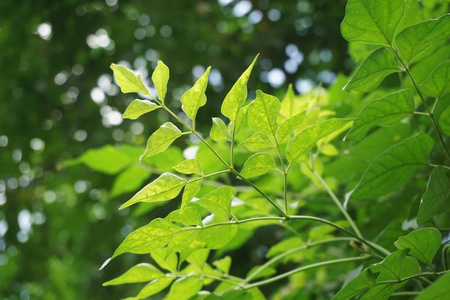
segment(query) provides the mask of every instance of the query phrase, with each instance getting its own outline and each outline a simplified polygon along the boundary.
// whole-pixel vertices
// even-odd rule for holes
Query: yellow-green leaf
[[[202,280],[198,277],[185,277],[177,280],[173,283],[170,290],[168,295],[166,296],[165,300],[187,300],[194,296],[199,292],[203,285]]]
[[[197,194],[200,191],[203,180],[195,180],[197,181],[188,182],[185,187],[183,192],[181,208],[183,210],[189,203]]]
[[[115,64],[111,64],[110,66],[114,73],[115,78],[123,93],[130,93],[137,92],[147,95],[149,94],[148,91],[143,82],[140,74],[137,74],[132,71],[124,66]]]
[[[142,115],[157,109],[161,107],[160,106],[150,101],[146,100],[134,99],[127,108],[123,115],[123,118],[135,120],[133,119],[136,119]]]
[[[260,176],[270,171],[275,169],[275,163],[273,158],[271,154],[265,153],[258,153],[251,156],[245,163],[241,172],[242,177],[250,178]]]
[[[250,151],[255,152],[264,149],[274,148],[275,147],[275,143],[265,135],[260,133],[256,133],[242,142],[239,146],[243,146],[249,150]]]
[[[145,299],[162,291],[170,285],[175,279],[175,277],[161,277],[150,282],[143,288],[142,288],[137,297],[137,299]]]
[[[107,282],[103,283],[103,286],[117,285],[129,283],[133,283],[150,281],[162,277],[166,276],[158,269],[152,265],[147,263],[142,263],[134,266],[122,275],[118,277]]]
[[[210,136],[213,140],[218,142],[221,141],[226,141],[224,140],[231,141],[228,131],[227,127],[223,120],[219,118],[212,118],[213,123],[210,132]]]
[[[255,130],[259,132],[267,134],[274,137],[277,129],[277,119],[280,109],[280,103],[278,99],[274,96],[264,93],[260,90],[256,91],[257,96],[255,100],[251,103],[248,114],[248,122],[250,127]]]
[[[140,158],[141,161],[144,158],[153,156],[162,152],[166,150],[176,139],[182,135],[182,133],[174,124],[170,122],[166,122],[157,130],[152,134],[148,140],[146,148],[143,155]]]
[[[227,186],[223,186],[213,191],[201,198],[197,201],[195,203],[206,209],[216,216],[220,218],[228,218],[231,212],[231,203],[233,199],[236,194],[236,190],[234,188]]]
[[[191,120],[195,120],[196,114],[197,116],[198,109],[206,104],[207,98],[205,94],[206,89],[208,81],[208,77],[210,72],[211,67],[208,67],[204,73],[196,82],[192,88],[185,92],[181,98],[182,105],[182,109]]]
[[[157,91],[158,97],[161,102],[164,103],[165,98],[167,91],[167,85],[169,80],[170,74],[169,69],[162,61],[158,61],[157,66],[154,71],[152,75],[152,80],[154,84]]]
[[[193,174],[202,175],[203,173],[201,165],[199,160],[197,159],[189,159],[180,163],[173,167],[177,172],[185,174]]]
[[[299,113],[291,117],[283,122],[279,127],[276,134],[278,141],[280,144],[286,142],[295,130],[297,128],[301,125],[306,115],[306,110],[304,111]]]

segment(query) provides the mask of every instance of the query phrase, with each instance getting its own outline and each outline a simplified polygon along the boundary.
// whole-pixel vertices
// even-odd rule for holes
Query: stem
[[[217,175],[225,173],[227,173],[230,171],[228,170],[222,170],[220,171],[204,175],[200,177],[195,178],[188,181],[188,183],[194,182],[199,180],[203,180],[203,179],[211,177]]]
[[[274,257],[268,261],[248,277],[245,279],[244,283],[247,283],[251,281],[254,277],[260,273],[265,269],[276,262],[289,255],[293,253],[307,249],[316,246],[329,243],[345,241],[350,241],[354,239],[350,238],[332,238],[334,239],[330,239],[316,242],[312,243],[308,243],[302,246],[295,248],[289,250],[279,255]]]
[[[393,294],[392,293],[391,297],[400,296],[416,296],[420,294],[422,292],[398,292]]]
[[[284,163],[283,158],[278,140],[275,133],[271,134],[273,135],[275,142],[279,158],[282,169],[283,177],[283,185],[284,195],[283,193],[284,206],[286,214],[289,214],[288,210],[287,191],[287,171]]]
[[[390,280],[378,282],[376,283],[377,285],[386,284],[390,284],[403,282],[411,279],[418,278],[424,276],[437,276],[450,272],[448,269],[447,271],[437,272],[424,272],[409,276],[396,280]]]
[[[361,233],[351,217],[347,212],[337,197],[333,192],[328,185],[324,180],[314,169],[307,165],[307,166],[315,177],[316,177],[325,189],[336,205],[341,212],[349,223],[352,228],[357,235],[358,237],[363,238],[362,234]]]
[[[192,273],[184,275],[182,274],[171,274],[174,275],[178,278],[185,278],[192,277],[207,278],[212,279],[218,281],[225,282],[233,285],[241,289],[245,288],[242,285],[242,284],[236,282],[225,278],[219,277],[203,274],[195,274]]]
[[[447,253],[449,248],[450,250],[450,244],[446,244],[443,248],[442,253],[442,261],[444,270],[448,270],[448,264]]]
[[[420,98],[422,102],[428,113],[434,127],[438,135],[440,141],[446,153],[448,158],[450,158],[450,153],[446,146],[445,142],[434,117],[434,106],[432,111],[430,109],[423,96],[410,71],[408,66],[403,61],[399,54],[397,52],[391,44],[390,47],[404,68],[405,71],[410,79]]]
[[[338,259],[321,262],[298,268],[274,277],[251,284],[247,284],[242,287],[245,289],[249,289],[263,285],[271,283],[290,276],[296,273],[315,268],[336,264],[357,261],[366,260],[372,257],[369,255],[364,255],[366,256]]]
[[[425,112],[414,111],[413,113],[418,115],[422,115],[429,116],[429,113]]]

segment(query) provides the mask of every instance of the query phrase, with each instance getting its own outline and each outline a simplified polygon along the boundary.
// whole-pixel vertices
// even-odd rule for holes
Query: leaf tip
[[[111,261],[113,257],[108,258],[104,263],[103,263],[99,269],[99,271],[103,270],[106,266],[107,265],[108,265],[110,261]],[[107,282],[106,282],[102,284],[104,285],[103,286],[105,286],[106,283],[107,285]]]

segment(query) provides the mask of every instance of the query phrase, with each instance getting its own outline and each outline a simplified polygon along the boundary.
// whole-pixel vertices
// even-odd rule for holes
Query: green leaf
[[[310,151],[319,140],[329,135],[345,126],[348,122],[348,120],[342,119],[329,119],[329,120],[307,127],[300,132],[299,134],[289,141],[286,150],[286,156],[290,163],[296,161],[300,163],[303,163],[309,160],[309,156],[308,155]]]
[[[214,261],[213,264],[217,269],[221,271],[228,276],[232,261],[232,259],[228,256],[224,257],[224,258]]]
[[[115,174],[119,172],[126,167],[130,165],[133,161],[129,156],[123,153],[118,149],[110,145],[105,146],[100,148],[88,150],[79,157],[75,159],[70,160],[63,162],[62,166],[67,167],[81,163],[96,171],[98,171],[107,174]]]
[[[222,119],[218,118],[212,118],[213,123],[210,132],[210,138],[217,142],[222,141],[230,141],[231,139],[229,135],[227,127]]]
[[[439,249],[442,239],[441,233],[435,228],[422,228],[414,231],[405,236],[401,237],[394,243],[396,247],[400,250],[405,249],[410,249],[409,254],[410,255],[415,257],[422,262],[427,264],[431,266],[433,258]]]
[[[406,184],[411,178],[417,169],[424,167],[427,163],[427,158],[433,147],[434,141],[427,135],[422,132],[417,135],[407,138],[387,149],[373,160],[364,173],[356,187],[346,195],[346,203],[350,197],[357,199],[372,199],[396,190]]]
[[[236,190],[234,188],[227,186],[222,187],[218,188],[201,198],[197,201],[195,203],[201,206],[220,218],[228,218],[231,212],[231,203],[233,199],[236,194]]]
[[[115,78],[123,93],[131,93],[138,92],[143,94],[148,95],[149,93],[143,82],[140,74],[137,74],[132,71],[124,66],[115,64],[111,64],[110,66],[114,73]]]
[[[442,275],[438,280],[421,292],[421,294],[415,299],[418,300],[447,300],[450,293],[450,273],[445,273],[447,274]]]
[[[191,264],[195,266],[201,270],[203,270],[205,266],[207,259],[209,255],[210,251],[209,249],[201,249],[192,253],[192,254],[187,257],[187,261]]]
[[[128,235],[113,254],[112,258],[114,258],[121,254],[128,252],[138,254],[144,254],[149,253],[164,246],[168,243],[175,233],[176,233],[182,230],[180,228],[167,221],[157,218],[147,225],[139,228]]]
[[[188,182],[185,187],[183,194],[182,199],[181,209],[183,210],[189,203],[197,194],[200,190],[202,185],[203,180],[195,180],[197,181]]]
[[[391,45],[397,28],[403,17],[404,11],[404,5],[403,0],[349,0],[346,6],[346,10],[345,17],[341,25],[341,31],[344,38],[350,42],[361,42],[370,44]]]
[[[289,250],[300,247],[306,244],[298,237],[292,237],[290,238],[285,239],[271,247],[267,254],[266,255],[267,259],[283,253]]]
[[[222,104],[221,109],[221,113],[225,116],[231,121],[236,122],[238,115],[239,110],[247,99],[247,83],[251,73],[254,65],[258,57],[257,55],[251,64],[244,72],[236,82],[226,96]]]
[[[123,115],[123,118],[127,119],[131,119],[133,120],[138,118],[142,115],[157,109],[161,107],[160,106],[150,101],[146,100],[134,99],[127,108]]]
[[[422,225],[436,215],[441,214],[447,211],[445,205],[450,195],[450,179],[445,173],[445,169],[442,167],[437,167],[432,170],[426,189],[422,196],[421,202],[419,208],[417,219],[418,224]]]
[[[172,273],[177,273],[178,262],[178,258],[176,254],[173,254],[169,253],[168,248],[161,248],[154,250],[151,252],[151,256],[153,260],[157,263],[159,267],[164,269]],[[171,239],[171,241],[177,236],[183,232],[184,231],[181,231]]]
[[[450,106],[444,110],[439,118],[439,125],[442,131],[445,135],[450,136]]]
[[[348,91],[355,90],[361,92],[369,92],[375,89],[382,81],[386,76],[392,73],[401,71],[395,62],[394,54],[389,50],[385,48],[380,48],[373,52],[361,65],[344,88]]]
[[[176,197],[179,193],[182,188],[186,185],[187,181],[173,174],[169,173],[164,173],[155,180],[146,186],[132,197],[131,199],[122,205],[119,209],[123,209],[132,205],[139,202],[150,202],[165,201],[170,200]]]
[[[265,135],[260,133],[256,133],[242,142],[241,142],[239,146],[243,146],[246,148],[250,151],[255,152],[260,150],[272,148],[276,147],[274,142]]]
[[[144,167],[140,165],[132,165],[117,176],[114,182],[111,194],[112,198],[128,192],[132,192],[141,187],[143,182],[151,176],[151,172]]]
[[[129,283],[133,283],[150,281],[165,276],[161,271],[152,265],[147,263],[143,263],[136,265],[131,268],[127,272],[120,276],[107,282],[103,283],[103,286],[117,285]]]
[[[407,256],[408,250],[399,250],[388,255],[382,262],[370,266],[370,270],[375,273],[381,273],[377,278],[377,282],[385,281],[390,280],[398,280],[403,278],[420,273],[420,267],[418,262],[414,257]]]
[[[280,114],[285,120],[289,119],[293,117],[296,115],[297,103],[294,92],[292,84],[289,84],[288,89],[282,101],[281,100]]]
[[[395,37],[395,42],[401,55],[408,63],[417,56],[432,46],[438,43],[445,42],[450,36],[450,14],[446,14],[437,19],[429,20],[422,22],[406,28]]]
[[[251,156],[245,163],[241,172],[242,177],[251,178],[263,175],[270,171],[275,169],[275,163],[273,158],[271,154],[265,153],[258,153]]]
[[[369,130],[378,125],[381,126],[389,126],[394,125],[403,119],[409,116],[413,113],[415,107],[412,92],[410,89],[406,89],[386,96],[380,99],[375,100],[369,103],[357,116],[347,136],[349,139],[358,141],[365,137]]]
[[[376,284],[375,278],[373,277],[372,272],[368,269],[366,269],[353,279],[344,286],[331,300],[345,300],[352,299],[356,296],[362,293],[368,289]]]
[[[250,127],[255,130],[259,132],[267,134],[274,137],[277,129],[277,119],[279,112],[281,106],[279,100],[274,96],[264,93],[260,90],[256,90],[257,95],[255,100],[251,103],[248,114],[248,122]]]
[[[211,67],[208,67],[204,74],[198,79],[192,88],[185,92],[181,99],[182,105],[182,109],[191,120],[195,120],[197,113],[199,108],[205,105],[207,100],[205,93],[208,81],[208,77],[210,72]]]
[[[181,252],[186,250],[190,248],[197,239],[199,232],[198,230],[183,230],[172,238],[169,243],[167,249],[167,255],[177,252]]]
[[[137,297],[139,299],[145,299],[162,291],[168,287],[175,279],[175,277],[161,277],[163,278],[159,278],[152,281],[142,288]]]
[[[185,277],[177,280],[173,283],[170,290],[168,295],[163,299],[168,300],[187,300],[196,295],[201,289],[203,285],[202,280],[198,277]]]
[[[157,66],[154,71],[151,78],[154,84],[157,91],[158,97],[161,102],[164,103],[165,98],[167,91],[167,85],[169,80],[170,74],[169,69],[162,61],[158,61]]]
[[[259,266],[255,266],[250,270],[246,276],[246,278],[252,277],[251,278],[252,280],[269,277],[277,273],[276,269],[272,267],[267,267],[265,268],[260,272],[253,276],[254,273],[261,267]]]
[[[175,210],[170,213],[165,219],[167,221],[175,222],[180,223],[187,226],[192,225],[203,226],[201,217],[196,207],[186,207],[185,209],[181,210]]]
[[[440,98],[446,94],[450,93],[450,60],[447,61],[438,66],[424,81],[420,86],[423,91],[430,96],[436,98]]]
[[[306,110],[304,111],[299,113],[283,122],[279,127],[276,134],[277,139],[280,144],[281,144],[287,141],[291,135],[302,123],[305,118],[306,114]]]
[[[176,139],[182,135],[182,133],[174,124],[170,122],[166,122],[157,130],[152,134],[148,140],[146,148],[144,154],[140,158],[141,161],[144,158],[153,156],[162,152],[166,150]]]
[[[184,161],[173,167],[177,172],[185,174],[192,174],[203,175],[203,173],[201,165],[199,160],[197,159],[189,159]]]

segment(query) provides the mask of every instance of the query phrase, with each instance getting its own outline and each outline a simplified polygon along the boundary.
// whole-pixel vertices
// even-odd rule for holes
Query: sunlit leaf
[[[425,80],[419,87],[427,94],[435,98],[439,98],[449,93],[450,93],[450,59],[437,67]]]
[[[166,122],[157,130],[152,134],[148,140],[146,148],[144,153],[140,159],[153,156],[162,152],[166,150],[176,139],[182,135],[182,133],[174,124],[170,122]]]
[[[296,109],[297,109],[295,96],[292,84],[289,84],[287,91],[282,101],[281,100],[280,114],[284,120],[290,119],[296,115]]]
[[[175,222],[180,223],[187,226],[192,225],[203,226],[201,217],[196,207],[186,207],[185,209],[181,210],[175,210],[170,213],[165,219],[167,221]]]
[[[273,148],[275,147],[275,143],[265,135],[260,133],[256,133],[242,142],[241,142],[239,146],[243,146],[249,150],[250,151],[254,152],[265,149]]]
[[[355,90],[361,92],[370,92],[378,86],[386,76],[392,73],[402,71],[395,62],[394,54],[389,50],[385,48],[380,48],[371,54],[362,64],[357,70],[348,83],[344,88],[348,91]]]
[[[443,275],[436,281],[431,285],[421,292],[421,294],[415,299],[418,300],[447,300],[450,293],[450,273],[447,273]]]
[[[405,249],[410,249],[409,254],[410,255],[415,257],[422,262],[427,264],[431,266],[434,257],[440,247],[442,239],[441,233],[435,228],[421,228],[412,232],[405,236],[401,237],[395,242],[395,246],[400,250]]]
[[[421,133],[408,138],[392,146],[375,158],[366,170],[361,179],[353,191],[346,195],[347,200],[351,197],[355,199],[372,199],[376,197],[381,196],[396,190],[406,184],[411,178],[417,169],[422,168],[427,165],[427,158],[435,143],[427,134]]]
[[[210,251],[209,249],[201,249],[194,252],[190,255],[188,256],[186,260],[191,264],[194,265],[201,270],[203,270],[206,264]]]
[[[202,280],[198,277],[185,277],[176,280],[172,285],[168,294],[164,300],[187,300],[196,295],[201,288],[202,288],[203,284]]]
[[[158,249],[152,250],[151,254],[150,254],[153,260],[157,263],[159,267],[172,273],[177,273],[178,263],[178,255],[169,253],[168,248],[160,248]],[[175,237],[184,231],[179,231],[174,237]],[[171,242],[173,239],[172,237]]]
[[[432,46],[438,43],[445,42],[450,36],[450,14],[447,14],[437,19],[429,20],[422,22],[406,28],[395,37],[395,42],[399,51],[402,56],[408,63],[417,56]]]
[[[232,259],[228,256],[224,257],[224,258],[214,261],[213,264],[217,269],[221,271],[228,276],[231,265]]]
[[[255,100],[251,104],[248,113],[248,122],[250,127],[256,131],[270,135],[274,137],[277,129],[277,119],[279,112],[280,108],[280,104],[279,99],[275,97],[264,93],[260,90],[256,91],[257,96]]]
[[[173,167],[177,172],[185,174],[193,174],[202,175],[203,173],[202,168],[198,159],[189,159],[184,161]]]
[[[183,194],[182,199],[181,209],[183,210],[189,203],[197,194],[200,191],[203,180],[195,180],[197,181],[188,182],[185,187]]]
[[[380,99],[370,102],[357,116],[347,136],[348,139],[356,140],[360,140],[365,137],[365,136],[370,129],[378,125],[381,126],[387,126],[394,125],[406,117],[410,116],[413,112],[415,107],[412,92],[409,88],[386,96]]]
[[[138,254],[144,254],[149,253],[156,249],[163,247],[169,242],[173,235],[181,230],[180,228],[167,221],[157,218],[147,225],[141,227],[129,234],[113,254],[112,258],[116,257],[121,254],[128,252]]]
[[[173,174],[169,173],[164,173],[152,182],[146,186],[120,207],[122,209],[139,202],[150,202],[165,201],[170,200],[176,197],[184,186],[186,185],[187,181]]]
[[[281,124],[278,129],[276,133],[276,136],[280,144],[286,142],[291,136],[295,129],[299,127],[302,123],[306,115],[306,111],[297,114],[288,119]]]
[[[236,190],[234,188],[227,186],[222,187],[218,188],[201,198],[197,201],[195,203],[201,206],[209,211],[213,214],[219,217],[224,217],[224,218],[228,217],[231,212],[231,203],[233,199],[236,194]]]
[[[263,175],[270,171],[275,169],[275,163],[273,158],[271,154],[265,153],[258,153],[251,156],[245,163],[241,172],[242,177],[251,178]]]
[[[204,73],[196,82],[192,88],[185,92],[181,98],[182,105],[182,109],[191,120],[195,120],[196,114],[197,116],[198,109],[206,104],[207,98],[205,94],[206,89],[208,81],[208,77],[210,72],[211,67],[208,67]]]
[[[210,132],[210,136],[213,140],[218,142],[221,141],[225,141],[225,140],[229,141],[231,140],[229,136],[227,127],[222,119],[218,118],[212,118],[213,123]]]
[[[140,165],[133,165],[128,168],[120,173],[115,179],[111,193],[111,197],[115,197],[128,192],[132,192],[141,187],[143,182],[151,176],[151,172],[144,167]]]
[[[103,286],[116,285],[128,283],[133,283],[149,281],[156,279],[156,278],[165,277],[165,275],[158,269],[152,265],[147,263],[142,263],[134,266],[122,275],[116,278],[111,280],[104,283]]]
[[[289,141],[286,150],[286,156],[290,163],[296,161],[300,163],[305,162],[309,160],[309,151],[313,148],[317,141],[329,135],[345,126],[348,122],[348,120],[342,119],[329,119],[329,120],[310,126],[302,130],[299,134]]]
[[[123,114],[123,118],[127,119],[131,119],[133,120],[138,118],[142,115],[157,109],[161,107],[160,106],[150,101],[146,100],[134,99],[129,105],[126,110]]]
[[[236,82],[226,96],[222,104],[221,113],[225,116],[231,121],[236,122],[237,117],[240,109],[246,100],[247,98],[247,83],[251,73],[254,65],[258,56],[257,56]]]
[[[421,225],[429,220],[436,215],[441,214],[447,211],[446,206],[447,201],[450,196],[450,179],[445,173],[445,169],[442,167],[437,167],[432,170],[426,189],[422,196],[421,202],[419,208],[417,219],[418,224]]]
[[[271,247],[266,255],[267,259],[283,253],[294,248],[296,248],[300,247],[304,245],[304,242],[298,237],[290,237],[292,238],[287,238],[278,243]]]
[[[137,297],[139,299],[145,299],[162,291],[168,287],[175,279],[175,277],[161,277],[150,282],[143,288],[142,288]]]
[[[403,0],[379,0],[375,1],[369,0],[349,0],[346,6],[346,10],[345,17],[341,25],[341,31],[344,38],[350,42],[362,42],[372,44],[386,45],[387,46],[391,45],[397,28],[403,17],[404,11],[404,5]]]
[[[151,78],[154,84],[157,91],[158,97],[161,102],[164,103],[165,98],[167,91],[167,85],[169,80],[170,74],[169,69],[162,61],[158,61],[157,66],[154,71]]]
[[[123,93],[129,93],[138,92],[147,95],[149,94],[148,91],[143,82],[140,74],[137,74],[132,71],[124,66],[115,64],[111,64],[110,66],[114,73],[115,78]]]

